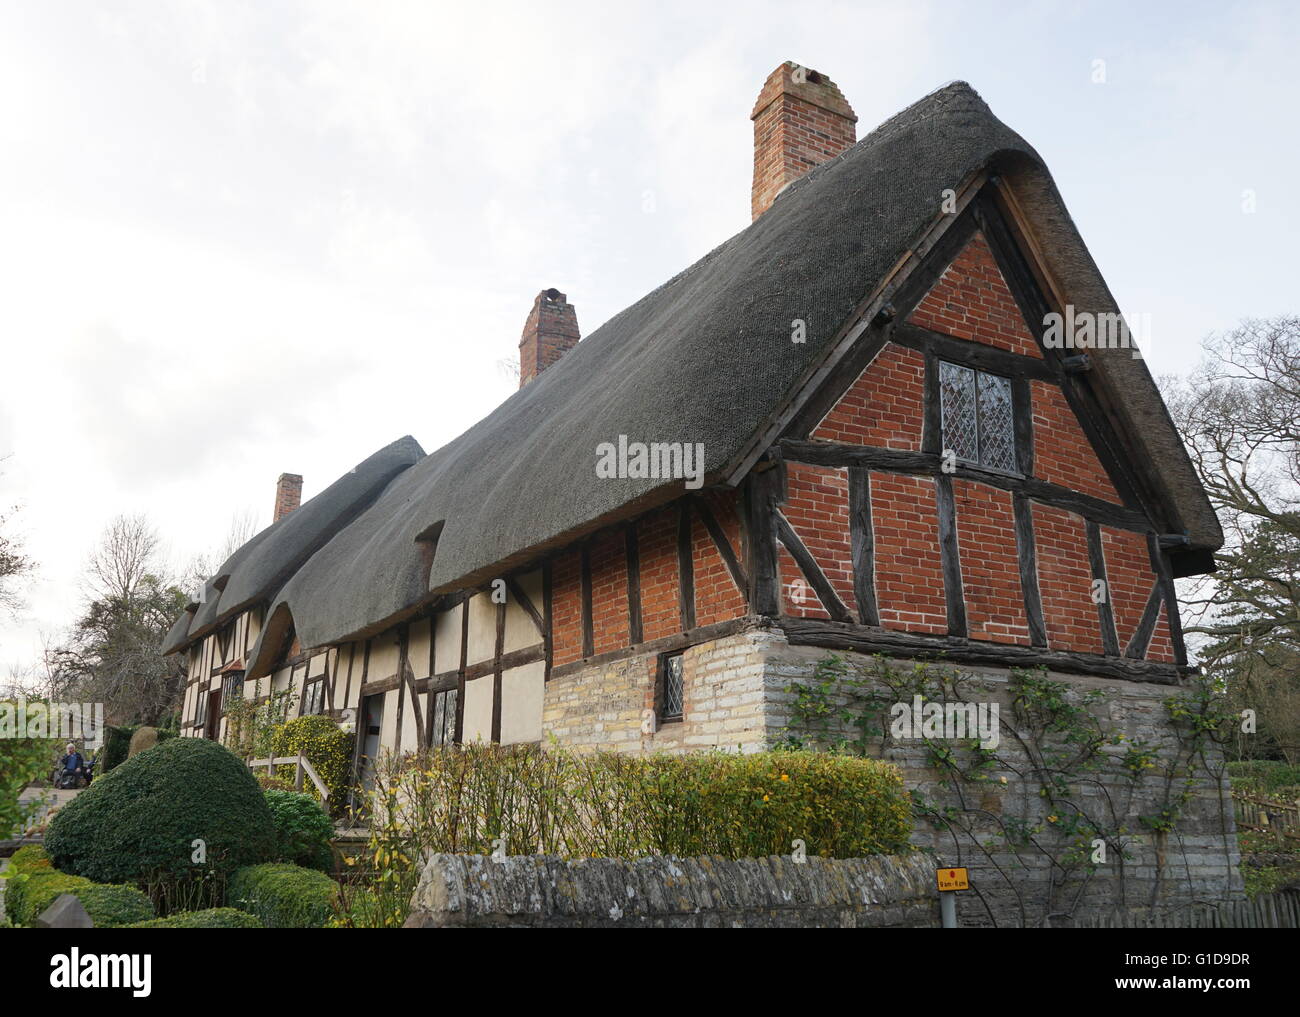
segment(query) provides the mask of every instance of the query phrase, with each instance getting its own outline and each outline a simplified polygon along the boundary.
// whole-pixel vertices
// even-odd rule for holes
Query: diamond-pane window
[[[680,720],[683,716],[684,692],[683,659],[681,653],[665,656],[661,660],[660,721]]]
[[[1014,416],[1011,382],[1008,378],[940,361],[940,398],[944,449],[953,451],[959,460],[1007,472],[1018,472],[1015,449]]]

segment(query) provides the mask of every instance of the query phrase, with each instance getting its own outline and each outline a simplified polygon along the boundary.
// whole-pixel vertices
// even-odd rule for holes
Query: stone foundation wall
[[[906,786],[939,812],[952,811],[932,825],[919,820],[913,842],[933,855],[933,863],[970,867],[974,890],[958,895],[961,921],[974,925],[1072,924],[1119,907],[1170,907],[1192,902],[1239,899],[1242,893],[1234,820],[1222,760],[1211,745],[1200,757],[1191,798],[1180,807],[1171,831],[1153,830],[1148,824],[1181,793],[1181,778],[1171,779],[1165,771],[1186,754],[1187,745],[1170,722],[1165,700],[1186,691],[1165,685],[1058,674],[1048,675],[1078,702],[1092,689],[1103,695],[1088,707],[1108,731],[1123,735],[1122,741],[1104,748],[1099,768],[1064,775],[1070,790],[1053,805],[1040,794],[1045,779],[1041,748],[1014,723],[1008,670],[964,665],[969,700],[999,704],[1002,721],[996,764],[980,782],[961,781],[936,767],[924,742],[877,741],[869,752],[900,765]],[[645,721],[653,705],[656,656],[648,655],[593,667],[550,682],[546,690],[544,728],[569,748],[629,751],[762,750],[782,744],[797,727],[791,683],[809,683],[826,650],[789,644],[780,630],[757,628],[688,649],[684,661],[686,704],[684,720],[655,730]],[[1092,843],[1087,839],[1087,860],[1074,857],[1085,838],[1063,831],[1081,814],[1106,832],[1105,860],[1091,865]],[[1152,752],[1152,764],[1130,780],[1121,764],[1133,745]],[[869,667],[870,659],[844,652],[847,661]],[[854,733],[847,725],[832,733],[851,738]],[[841,695],[836,704],[854,709],[857,705]]]
[[[932,865],[919,854],[833,861],[810,856],[803,864],[782,857],[736,860],[709,857],[685,859],[651,857],[630,861],[615,859],[567,860],[542,856],[511,856],[498,861],[486,856],[434,854],[426,859],[406,927],[685,928],[785,928],[792,927],[901,928],[938,926],[938,907]]]

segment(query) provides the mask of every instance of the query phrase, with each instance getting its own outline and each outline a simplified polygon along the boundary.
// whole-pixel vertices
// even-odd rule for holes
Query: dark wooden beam
[[[1013,498],[1013,509],[1017,546],[1020,581],[1029,631],[1031,646],[1044,649],[1048,644],[1037,572],[1036,555],[1036,543],[1031,504],[1023,493],[1014,493]]]
[[[677,540],[678,582],[680,622],[681,631],[688,631],[695,627],[694,571],[693,567],[691,505],[689,498],[683,498],[679,503]]]
[[[545,626],[543,618],[522,587],[514,576],[508,576],[505,580],[509,594],[516,600],[529,616],[540,634],[544,634]]]
[[[594,630],[592,580],[589,543],[584,542],[580,549],[580,576],[582,627],[582,651],[584,657],[594,654]]]
[[[971,368],[1015,378],[1036,379],[1054,381],[1057,373],[1043,359],[1015,353],[980,342],[961,339],[935,332],[907,322],[901,322],[894,328],[892,340],[899,345]]]
[[[1138,626],[1124,653],[1125,658],[1134,659],[1144,659],[1146,655],[1158,619],[1159,611],[1163,598],[1162,582],[1157,578],[1151,590]]]
[[[829,580],[781,510],[775,509],[775,518],[778,538],[788,551],[825,609],[834,620],[846,622],[853,620],[851,614],[838,596]]]
[[[467,656],[468,652],[469,602],[468,598],[460,604],[461,618],[460,662],[458,679],[457,702],[454,740],[458,744],[463,743],[464,729],[464,711]]]
[[[780,482],[780,467],[772,466],[766,469],[752,473],[743,483],[744,511],[742,519],[745,528],[746,570],[750,583],[747,599],[750,613],[769,617],[779,615],[781,608],[775,527],[775,508]]]
[[[495,642],[493,664],[493,699],[491,729],[491,741],[496,744],[500,744],[501,736],[503,682],[502,677],[502,659],[504,652],[506,621],[506,602],[497,604]]]
[[[935,484],[941,563],[944,581],[948,634],[957,637],[966,637],[968,630],[957,530],[955,502],[951,475],[940,473],[935,479]]]
[[[762,626],[764,620],[751,615],[696,628],[684,633],[675,634],[624,648],[599,654],[589,658],[554,667],[552,673],[554,678],[560,678],[583,671],[588,668],[606,665],[633,657],[672,652]]]
[[[874,534],[871,515],[870,473],[864,467],[849,467],[848,472],[850,535],[855,597],[858,619],[865,625],[879,625],[879,612],[874,583]]]
[[[1020,668],[1044,667],[1054,671],[1161,684],[1178,684],[1183,676],[1195,670],[1176,665],[1004,644],[961,640],[948,641],[935,638],[814,619],[783,617],[777,623],[792,645],[812,645],[853,651],[867,655],[881,654],[901,658],[933,660],[938,662]]]
[[[641,642],[643,635],[642,607],[641,602],[639,548],[637,528],[638,523],[634,520],[625,527],[625,552],[627,583],[627,593],[629,624],[629,643],[634,644]]]
[[[543,639],[545,654],[545,680],[549,680],[551,672],[553,656],[553,591],[552,568],[551,560],[547,559],[543,565],[543,620],[544,624]]]

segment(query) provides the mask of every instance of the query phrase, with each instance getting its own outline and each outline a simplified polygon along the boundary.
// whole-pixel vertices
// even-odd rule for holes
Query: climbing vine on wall
[[[911,792],[918,821],[951,840],[956,863],[975,860],[996,874],[1018,905],[1022,925],[1032,909],[1048,915],[1073,914],[1099,869],[1114,866],[1125,903],[1155,905],[1160,887],[1156,880],[1150,901],[1127,900],[1123,879],[1136,837],[1152,838],[1162,859],[1189,801],[1200,787],[1222,787],[1222,754],[1210,750],[1225,743],[1231,726],[1223,698],[1202,678],[1166,697],[1162,708],[1175,744],[1161,746],[1128,736],[1106,717],[1107,689],[1083,689],[1051,678],[1045,670],[1012,669],[1006,683],[941,664],[897,661],[880,656],[852,661],[833,653],[820,660],[810,681],[791,683],[791,720],[786,733],[791,745],[888,758],[919,749],[927,772]],[[996,746],[974,737],[955,739],[922,734],[900,740],[890,725],[899,704],[939,704],[946,710],[963,710],[993,701],[1000,686],[1011,708],[999,712]],[[1046,900],[1027,901],[1027,881],[1017,874],[1045,866],[1049,874]],[[1219,797],[1225,836],[1229,806]],[[994,911],[980,895],[990,921]]]

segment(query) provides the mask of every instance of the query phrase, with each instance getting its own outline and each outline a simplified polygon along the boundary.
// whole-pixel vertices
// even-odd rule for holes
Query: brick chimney
[[[520,389],[526,385],[578,343],[580,334],[574,307],[568,303],[565,294],[553,288],[539,292],[525,324],[520,343]]]
[[[281,474],[277,482],[275,503],[273,517],[273,522],[277,521],[300,506],[303,480],[302,475],[286,474]]]
[[[823,74],[787,60],[770,74],[761,90],[751,115],[754,125],[754,173],[751,199],[752,215],[755,220],[769,208],[780,191],[815,166],[835,156],[855,143],[857,117],[837,86]]]

